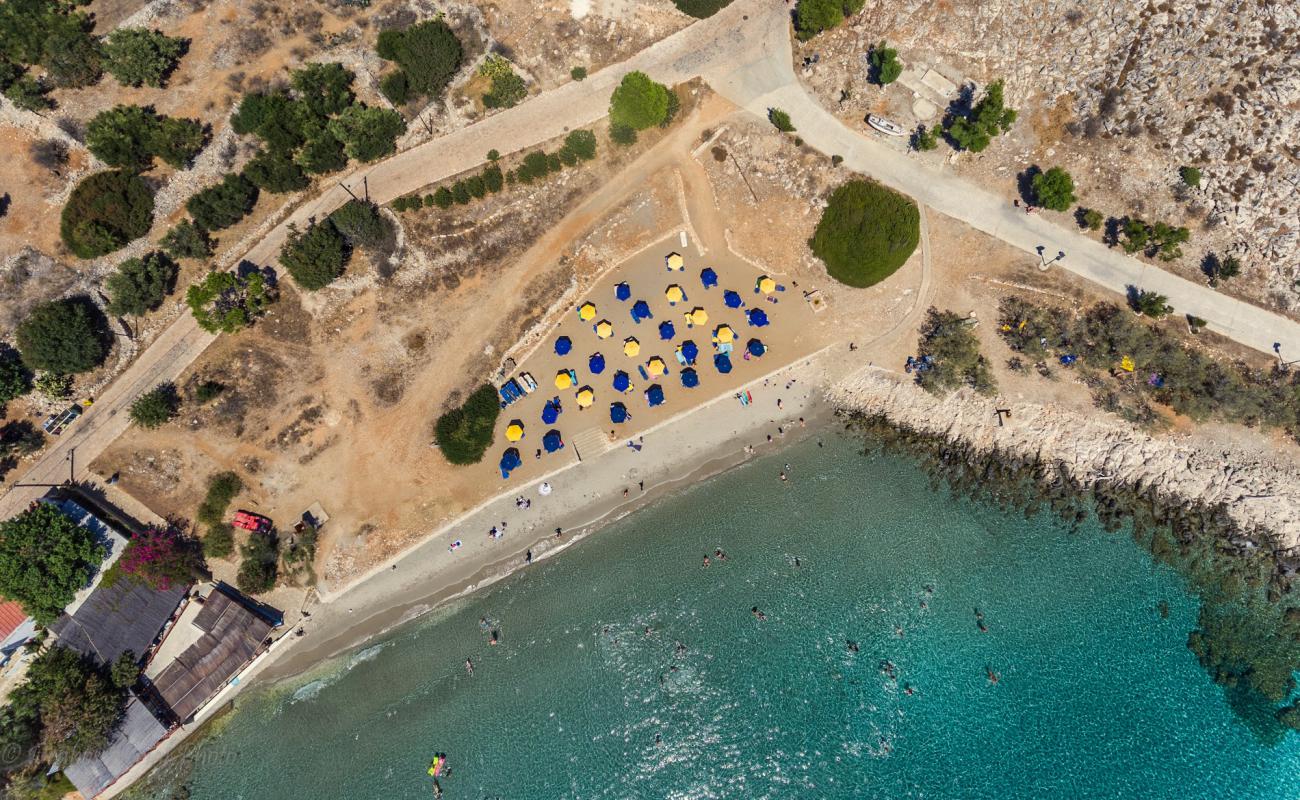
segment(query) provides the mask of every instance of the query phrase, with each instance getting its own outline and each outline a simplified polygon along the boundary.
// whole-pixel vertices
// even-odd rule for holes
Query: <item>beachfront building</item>
[[[78,608],[61,616],[50,629],[59,644],[79,652],[103,664],[112,664],[125,653],[130,652],[137,662],[147,659],[187,593],[188,585],[173,585],[165,589],[156,589],[143,582],[123,577],[107,586],[100,584]]]
[[[119,725],[112,735],[109,745],[101,753],[84,757],[64,768],[63,772],[85,799],[92,800],[115,782],[154,748],[168,735],[169,727],[132,691]]]

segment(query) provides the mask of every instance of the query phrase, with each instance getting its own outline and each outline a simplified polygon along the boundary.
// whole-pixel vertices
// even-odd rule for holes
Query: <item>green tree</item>
[[[1133,217],[1126,217],[1120,227],[1121,246],[1128,253],[1134,253],[1146,250],[1150,244],[1151,236],[1151,229],[1149,225],[1139,218]]]
[[[795,14],[796,37],[802,40],[807,40],[824,31],[832,29],[840,25],[846,16],[861,10],[863,4],[861,0],[799,0]]]
[[[1174,261],[1182,256],[1181,244],[1186,243],[1190,238],[1190,231],[1185,227],[1174,226],[1158,221],[1151,229],[1152,240],[1160,261]]]
[[[328,131],[341,142],[348,156],[364,162],[370,162],[387,156],[396,151],[396,138],[406,131],[406,126],[400,115],[390,109],[372,108],[358,103],[346,109],[328,123]]]
[[[637,130],[629,125],[618,123],[611,123],[609,130],[611,141],[619,145],[628,146],[635,144],[638,137]]]
[[[1190,166],[1182,166],[1179,171],[1180,180],[1187,186],[1193,188],[1198,188],[1201,182],[1202,174],[1198,168]]]
[[[486,196],[487,191],[485,183],[481,175],[473,175],[464,180],[471,195],[476,199],[481,199]]]
[[[179,413],[180,398],[172,383],[164,383],[141,395],[132,404],[129,411],[131,421],[143,428],[150,429],[158,428],[175,417]]]
[[[60,26],[48,34],[44,44],[44,52],[40,62],[56,85],[66,88],[78,88],[92,85],[99,80],[103,72],[99,44],[86,26]]]
[[[842,185],[833,192],[809,243],[811,249],[826,265],[828,274],[846,285],[862,288],[873,285],[887,278],[907,261],[919,242],[919,211],[913,201],[872,181],[852,180]]]
[[[259,195],[258,187],[241,174],[227,174],[220,183],[201,190],[187,200],[186,208],[196,223],[206,230],[220,230],[234,225],[253,210]]]
[[[53,623],[79,590],[88,584],[104,555],[92,532],[76,524],[51,504],[37,503],[15,517],[0,523],[0,595],[18,602],[39,625],[47,626]]]
[[[278,539],[274,532],[268,533],[251,533],[246,544],[241,549],[242,559],[236,577],[236,585],[241,591],[251,595],[263,594],[274,589],[277,579],[279,555],[278,550]]]
[[[241,276],[230,272],[212,271],[201,281],[189,287],[186,294],[186,302],[200,327],[210,332],[234,332],[248,325],[266,309],[276,298],[274,291],[266,283],[264,276],[259,272],[253,271]]]
[[[572,79],[576,81],[584,81],[588,74],[586,68],[581,66],[576,66],[571,69],[570,74]]]
[[[492,442],[494,427],[500,410],[495,388],[487,383],[475,389],[462,406],[450,409],[439,417],[435,426],[435,439],[444,457],[452,464],[463,465],[479,462]]]
[[[245,166],[243,173],[246,178],[260,189],[268,192],[279,193],[298,191],[307,187],[310,181],[301,168],[284,151],[272,150],[261,150]]]
[[[1064,212],[1075,203],[1075,188],[1071,175],[1060,167],[1053,167],[1044,172],[1036,172],[1031,179],[1032,190],[1036,205],[1052,210]]]
[[[467,184],[463,180],[454,183],[451,192],[454,200],[457,204],[464,205],[469,203],[471,199],[471,195]]]
[[[380,57],[397,63],[406,77],[410,97],[440,95],[460,67],[463,55],[462,46],[452,29],[441,18],[418,23],[402,30],[386,30],[379,34],[376,50]]]
[[[234,551],[234,528],[228,523],[219,523],[209,527],[202,540],[204,555],[210,558],[228,558]]]
[[[594,133],[584,129],[571,131],[565,138],[564,147],[572,152],[582,160],[591,160],[596,157],[597,141]]]
[[[209,257],[213,252],[214,246],[213,242],[205,230],[188,219],[184,219],[178,223],[165,234],[160,241],[163,250],[174,258],[200,259]]]
[[[153,251],[140,258],[129,259],[120,264],[117,271],[106,279],[105,284],[109,298],[106,311],[115,316],[139,316],[160,306],[165,296],[174,289],[178,271],[177,264],[163,252]]]
[[[731,0],[672,0],[679,11],[696,18],[706,18],[711,16],[731,2]]]
[[[347,159],[342,142],[327,131],[322,131],[307,140],[298,152],[295,158],[304,171],[311,174],[324,174],[337,171],[346,166]]]
[[[113,686],[122,690],[127,690],[133,687],[139,678],[141,671],[137,656],[129,650],[122,653],[112,664],[110,668],[110,680]]]
[[[401,70],[387,74],[380,82],[380,91],[394,106],[403,106],[411,100],[411,92],[408,78],[405,72]]]
[[[970,386],[982,394],[991,395],[996,391],[996,383],[989,364],[980,352],[978,339],[973,332],[969,319],[948,311],[942,311],[931,307],[922,326],[918,349],[923,361],[922,368],[916,372],[917,382],[928,391],[942,395],[962,386]]]
[[[222,523],[226,512],[230,504],[243,488],[243,484],[237,474],[228,471],[214,474],[210,477],[205,497],[196,513],[196,518],[199,522],[209,526],[214,526]]]
[[[993,138],[1010,130],[1017,117],[1017,111],[1004,106],[1004,81],[998,80],[987,85],[984,96],[973,107],[969,117],[958,117],[952,121],[948,128],[948,134],[959,148],[975,152],[980,152],[987,148]]]
[[[19,109],[29,111],[41,111],[50,109],[54,107],[54,102],[48,95],[50,88],[39,78],[28,76],[23,76],[4,89],[4,95]]]
[[[440,208],[445,209],[449,208],[455,202],[451,191],[445,186],[441,186],[433,193],[434,199],[434,203]]]
[[[1104,215],[1099,211],[1095,209],[1082,209],[1080,219],[1083,226],[1089,230],[1095,231],[1100,230],[1104,222]]]
[[[319,118],[331,116],[342,112],[353,104],[354,96],[352,85],[355,77],[353,73],[338,63],[312,63],[293,71],[291,78],[291,84],[298,99]]]
[[[880,85],[887,85],[895,81],[901,74],[903,68],[897,57],[897,51],[886,46],[886,42],[882,41],[871,50],[869,60],[873,81]]]
[[[185,39],[167,37],[159,31],[140,28],[117,28],[107,36],[103,44],[104,67],[121,85],[137,87],[143,85],[162,87],[166,78],[179,62],[188,47]]]
[[[119,105],[101,112],[91,119],[86,128],[86,147],[99,159],[109,165],[134,170],[143,170],[152,166],[154,155],[154,134],[158,119],[152,109],[136,105]]]
[[[168,117],[164,116],[159,118],[152,137],[151,146],[155,155],[171,166],[177,169],[186,169],[191,165],[194,159],[207,143],[208,135],[203,125],[196,120]]]
[[[32,309],[19,325],[16,332],[16,340],[23,361],[28,367],[64,375],[85,372],[99,366],[107,355],[111,339],[103,316],[91,301],[83,295],[39,304]]]
[[[487,190],[492,193],[496,193],[502,190],[504,186],[504,177],[502,171],[498,166],[493,165],[484,169],[482,174]],[[435,202],[441,205],[441,201],[435,196]]]
[[[778,108],[768,108],[768,119],[778,131],[787,132],[793,132],[797,130],[793,124],[788,113]]]
[[[344,237],[330,220],[320,223],[313,223],[301,232],[291,227],[291,232],[280,253],[279,260],[302,288],[313,291],[323,288],[335,280],[341,273],[350,256],[350,250]]]
[[[376,204],[354,199],[346,203],[330,215],[330,220],[338,231],[342,234],[353,247],[375,248],[384,243],[389,237],[391,232],[389,222],[381,214]]]
[[[1173,311],[1173,307],[1169,305],[1167,296],[1154,292],[1145,290],[1137,290],[1130,293],[1130,305],[1136,313],[1156,319],[1166,316]]]
[[[932,151],[938,147],[940,137],[942,136],[943,130],[941,126],[937,124],[930,128],[928,128],[923,125],[919,126],[913,134],[911,143],[914,149],[920,151]]]
[[[65,764],[104,750],[121,717],[125,696],[92,661],[69,649],[56,645],[42,652],[30,665],[23,683],[14,689],[7,710],[17,718],[27,720],[38,733],[43,758],[46,762]]]
[[[18,351],[5,342],[0,342],[0,417],[4,412],[4,406],[10,401],[24,395],[32,389],[32,376],[30,370],[23,364]]]
[[[635,130],[644,130],[660,124],[667,116],[669,101],[669,91],[667,87],[652,80],[644,72],[634,71],[624,76],[619,86],[615,88],[611,96],[610,115],[611,125],[620,125],[629,127]]]

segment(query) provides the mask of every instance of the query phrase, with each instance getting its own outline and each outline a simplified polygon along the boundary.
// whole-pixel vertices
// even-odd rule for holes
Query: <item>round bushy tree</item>
[[[302,288],[313,291],[326,287],[341,274],[350,254],[346,240],[333,223],[327,221],[310,225],[305,231],[292,233],[281,250],[279,260]]]
[[[39,624],[50,625],[79,590],[87,584],[104,554],[91,531],[75,523],[51,504],[37,503],[19,515],[0,523],[0,595],[18,602]]]
[[[823,260],[830,275],[841,282],[854,287],[864,288],[884,280],[905,263],[919,243],[919,210],[913,201],[872,181],[853,180],[837,188],[831,196],[809,244],[814,253]]]
[[[644,130],[660,124],[667,118],[669,106],[669,91],[667,87],[654,81],[644,72],[634,71],[624,76],[620,84],[612,93],[610,108],[611,125],[623,125],[636,130]]]
[[[98,366],[107,355],[111,339],[103,315],[86,296],[81,296],[37,304],[17,328],[16,340],[23,361],[28,367],[62,375],[86,372]]]
[[[1072,178],[1067,171],[1059,167],[1053,167],[1044,172],[1039,172],[1033,175],[1031,182],[1036,205],[1049,209],[1065,212],[1075,203],[1075,188]]]
[[[159,251],[153,251],[140,258],[128,259],[119,266],[118,271],[106,279],[105,285],[109,298],[107,309],[109,313],[117,316],[128,315],[139,316],[160,306],[165,296],[173,290],[179,268],[167,255]]]
[[[63,241],[73,253],[82,258],[94,258],[117,250],[129,242],[148,233],[152,221],[154,206],[153,194],[141,178],[131,172],[112,170],[92,174],[80,182],[70,196],[61,214],[60,233]]]
[[[158,428],[176,416],[180,406],[180,398],[173,384],[165,383],[138,397],[132,404],[129,412],[131,420],[136,424],[147,429]]]

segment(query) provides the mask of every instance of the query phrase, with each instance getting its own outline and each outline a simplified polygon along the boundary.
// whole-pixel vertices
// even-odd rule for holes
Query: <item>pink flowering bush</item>
[[[185,585],[207,570],[199,543],[173,527],[151,527],[134,534],[115,567],[121,574],[143,582],[156,589],[169,589],[174,584]]]

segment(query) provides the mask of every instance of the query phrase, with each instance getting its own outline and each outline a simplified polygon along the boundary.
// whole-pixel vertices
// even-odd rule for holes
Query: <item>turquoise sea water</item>
[[[441,782],[447,798],[1287,798],[1300,798],[1300,735],[1273,747],[1260,743],[1237,719],[1184,645],[1198,606],[1174,573],[1154,562],[1128,538],[1091,528],[1072,535],[1044,516],[1029,521],[932,491],[916,466],[901,458],[859,455],[852,441],[829,436],[824,449],[811,442],[712,479],[644,510],[564,553],[290,686],[248,697],[218,731],[161,772],[174,786],[187,781],[194,799],[430,798],[426,768],[435,750],[448,753],[453,773]],[[481,616],[500,627],[502,644],[489,647]],[[719,546],[729,558],[703,570],[700,558]],[[785,461],[792,465],[788,485],[776,478]],[[884,659],[895,665],[897,681],[881,673]]]

